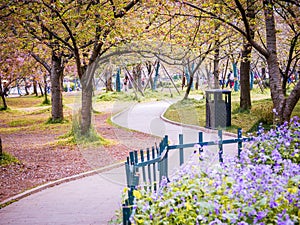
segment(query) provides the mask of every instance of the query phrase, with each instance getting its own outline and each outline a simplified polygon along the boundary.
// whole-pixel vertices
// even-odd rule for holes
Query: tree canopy
[[[125,51],[137,51],[144,57],[149,56],[173,64],[189,65],[196,63],[196,68],[214,62],[214,81],[217,88],[220,74],[231,66],[229,62],[234,65],[241,64],[241,74],[242,94],[246,89],[246,108],[249,107],[250,92],[248,83],[250,70],[253,69],[252,56],[259,58],[260,63],[268,65],[271,93],[277,117],[280,122],[289,119],[292,111],[300,96],[300,85],[298,81],[290,93],[286,92],[286,83],[290,76],[299,71],[299,30],[300,20],[298,1],[270,0],[261,1],[247,0],[227,0],[191,1],[185,0],[159,1],[143,1],[135,0],[121,1],[117,0],[103,1],[89,1],[85,0],[71,1],[3,1],[0,8],[1,16],[1,76],[2,80],[16,73],[22,68],[24,74],[35,74],[39,71],[27,71],[23,68],[36,68],[40,71],[47,71],[53,76],[59,65],[61,72],[53,83],[58,83],[62,76],[66,66],[76,68],[76,73],[82,84],[82,96],[83,100],[81,128],[85,134],[90,128],[91,100],[93,87],[91,81],[99,63],[103,63],[103,57],[113,55],[120,47]],[[32,66],[33,60],[27,60],[31,56],[44,66]],[[57,87],[58,93],[62,87]],[[242,67],[244,62],[247,67]]]

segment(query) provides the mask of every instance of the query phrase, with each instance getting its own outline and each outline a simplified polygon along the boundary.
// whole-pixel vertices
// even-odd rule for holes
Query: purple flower
[[[166,187],[168,183],[168,179],[164,176],[163,176],[161,181],[161,185],[160,183],[161,187]]]
[[[174,209],[172,208],[170,208],[169,213],[168,211],[167,216],[169,216],[174,213]]]
[[[153,220],[153,216],[151,212],[149,215],[149,219],[152,220]]]
[[[271,209],[274,208],[275,208],[279,205],[273,200],[271,200],[269,205]]]
[[[261,212],[258,212],[255,219],[254,220],[254,224],[255,224],[259,221],[266,217],[267,215],[268,214],[264,211],[259,211]]]
[[[276,161],[280,163],[282,159],[281,156],[281,155],[277,149],[274,149],[272,152],[271,156],[274,161],[276,162]]]

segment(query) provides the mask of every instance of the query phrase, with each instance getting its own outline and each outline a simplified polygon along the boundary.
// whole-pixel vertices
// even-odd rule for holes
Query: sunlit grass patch
[[[64,134],[60,136],[57,142],[57,143],[61,145],[76,144],[83,146],[81,147],[98,146],[109,146],[114,145],[117,143],[115,141],[104,138],[98,134],[94,127],[91,127],[88,133],[82,136],[81,131],[79,123],[78,118],[74,117],[72,125],[69,127],[69,131],[68,131]]]
[[[58,118],[60,119],[52,119],[51,117],[47,119],[45,123],[46,124],[64,124],[70,122],[68,120],[64,118],[62,119]]]
[[[42,103],[42,99],[38,97],[30,95],[26,96],[18,97],[10,97],[6,98],[7,103],[8,107],[13,108],[26,108],[36,106],[41,104]]]
[[[129,92],[102,92],[97,94],[96,97],[96,102],[105,101],[103,102],[114,101],[135,101],[139,102],[152,101],[159,101],[172,98],[179,96],[177,92],[173,89],[171,92],[167,89],[161,90],[160,88],[154,91],[152,90],[146,90],[143,92],[144,96],[139,92],[135,93],[131,91]]]
[[[39,124],[44,122],[45,120],[45,116],[43,115],[37,114],[39,115],[31,114],[27,115],[25,114],[21,114],[12,118],[7,118],[7,125],[11,127],[21,127],[33,125]]]
[[[10,134],[18,132],[24,129],[21,127],[0,127],[0,133],[4,135],[5,134]]]
[[[67,134],[60,137],[58,141],[58,144],[62,145],[73,144],[78,144],[82,146],[82,147],[97,146],[104,146],[106,147],[117,144],[115,141],[104,138],[101,136],[96,132],[91,130],[87,135],[82,135],[78,132],[69,131]]]
[[[205,123],[205,101],[202,100],[200,101],[193,99],[188,99],[186,100],[182,100],[170,106],[169,108],[164,115],[168,119],[182,123],[195,125],[204,126],[205,126],[204,121]]]
[[[50,106],[46,107],[48,106],[44,107],[46,106],[38,108],[37,108],[32,111],[29,111],[28,114],[31,115],[45,114],[46,112],[48,115],[51,110]]]
[[[271,127],[273,123],[273,103],[268,94],[268,92],[266,89],[264,95],[261,91],[255,90],[257,91],[251,94],[253,95],[252,108],[247,111],[241,111],[239,108],[239,93],[235,92],[232,93],[231,112],[231,122],[232,126],[226,128],[226,130],[232,132],[236,133],[236,128],[242,128],[244,132],[255,132],[261,123],[267,130]],[[206,125],[206,103],[205,99],[199,101],[194,99],[189,99],[180,101],[170,106],[164,115],[168,119],[182,123],[196,125],[203,127],[207,126]],[[300,102],[298,102],[291,116],[300,116]]]
[[[18,120],[13,120],[8,123],[9,126],[12,127],[26,126],[29,125],[33,124],[37,121],[25,119],[20,119]]]
[[[126,92],[102,92],[104,93],[99,93],[96,97],[96,102],[103,101],[105,102],[110,101],[132,101],[136,99],[134,99],[134,95],[132,92],[131,94]]]
[[[13,163],[20,163],[20,161],[16,158],[10,154],[5,152],[3,152],[1,156],[0,154],[0,165],[2,166],[6,166]]]

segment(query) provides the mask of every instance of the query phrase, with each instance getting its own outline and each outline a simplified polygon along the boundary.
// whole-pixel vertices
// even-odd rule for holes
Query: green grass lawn
[[[263,93],[259,90],[255,90],[251,92],[252,106],[251,111],[243,111],[243,112],[239,110],[239,92],[232,92],[231,113],[231,122],[232,126],[226,128],[226,130],[232,132],[236,133],[236,128],[242,128],[244,132],[252,132],[256,131],[260,123],[267,129],[272,125],[273,117],[272,108],[273,110],[273,104],[268,89]],[[186,100],[182,100],[172,105],[167,111],[164,116],[169,119],[175,121],[182,123],[196,125],[204,127],[206,126],[206,103],[205,99],[198,100],[191,98]],[[300,116],[300,103],[299,101],[293,112],[292,116]]]
[[[267,128],[271,126],[273,119],[272,112],[273,106],[270,97],[270,92],[267,88],[263,94],[260,89],[255,89],[251,91],[252,107],[250,111],[241,112],[239,109],[240,92],[232,92],[232,100],[231,104],[232,108],[231,112],[232,126],[225,129],[235,133],[237,128],[242,128],[244,132],[251,132],[256,131],[259,124],[261,123]],[[3,117],[7,117],[6,122],[12,130],[21,126],[32,125],[37,121],[45,120],[45,117],[50,117],[51,105],[42,107],[41,104],[44,98],[32,96],[22,96],[24,97],[11,98],[7,98],[9,110],[1,113]],[[190,95],[190,99],[180,101],[170,107],[167,111],[164,116],[169,119],[183,123],[196,125],[205,127],[206,123],[206,103],[204,98],[203,100],[203,90],[191,91]],[[182,99],[184,95],[184,90],[182,91],[180,97],[173,88],[171,94],[169,89],[165,88],[164,90],[160,89],[157,91],[146,90],[143,97],[139,92],[137,96],[132,92],[118,92],[99,93],[95,96],[96,102],[119,101],[156,101],[173,98],[178,99]],[[64,105],[66,105],[74,102],[80,96],[66,93],[63,97]],[[293,112],[292,116],[300,116],[300,102],[299,102]],[[30,108],[36,108],[36,110],[30,112],[26,112],[25,108]],[[196,97],[202,100],[197,100],[191,97]],[[34,117],[32,118],[25,118],[27,117]]]
[[[140,102],[151,101],[158,101],[171,98],[175,98],[179,96],[177,92],[174,90],[170,91],[170,90],[166,88],[162,90],[161,88],[154,91],[148,89],[143,92],[144,96],[139,92],[135,93],[131,90],[128,92],[102,92],[98,93],[95,97],[96,98],[96,102],[119,101],[136,101]]]

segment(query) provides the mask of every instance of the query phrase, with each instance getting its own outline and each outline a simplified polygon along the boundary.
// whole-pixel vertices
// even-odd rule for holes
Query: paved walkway
[[[16,225],[48,225],[53,224],[57,225],[80,224],[84,225],[97,224],[102,225],[109,224],[109,221],[114,217],[116,210],[120,209],[121,192],[126,185],[125,180],[125,171],[123,166],[119,166],[100,173],[57,185],[53,187],[42,190],[0,209],[0,225],[5,225],[9,224]],[[128,128],[156,135],[161,137],[168,133],[171,143],[178,143],[178,133],[184,134],[184,142],[197,142],[198,130],[168,123],[161,119],[160,116],[172,102],[166,101],[151,103],[143,103],[132,106],[127,110],[117,115],[113,118],[113,122]],[[204,135],[204,140],[216,140],[216,136],[215,132],[206,132]]]

